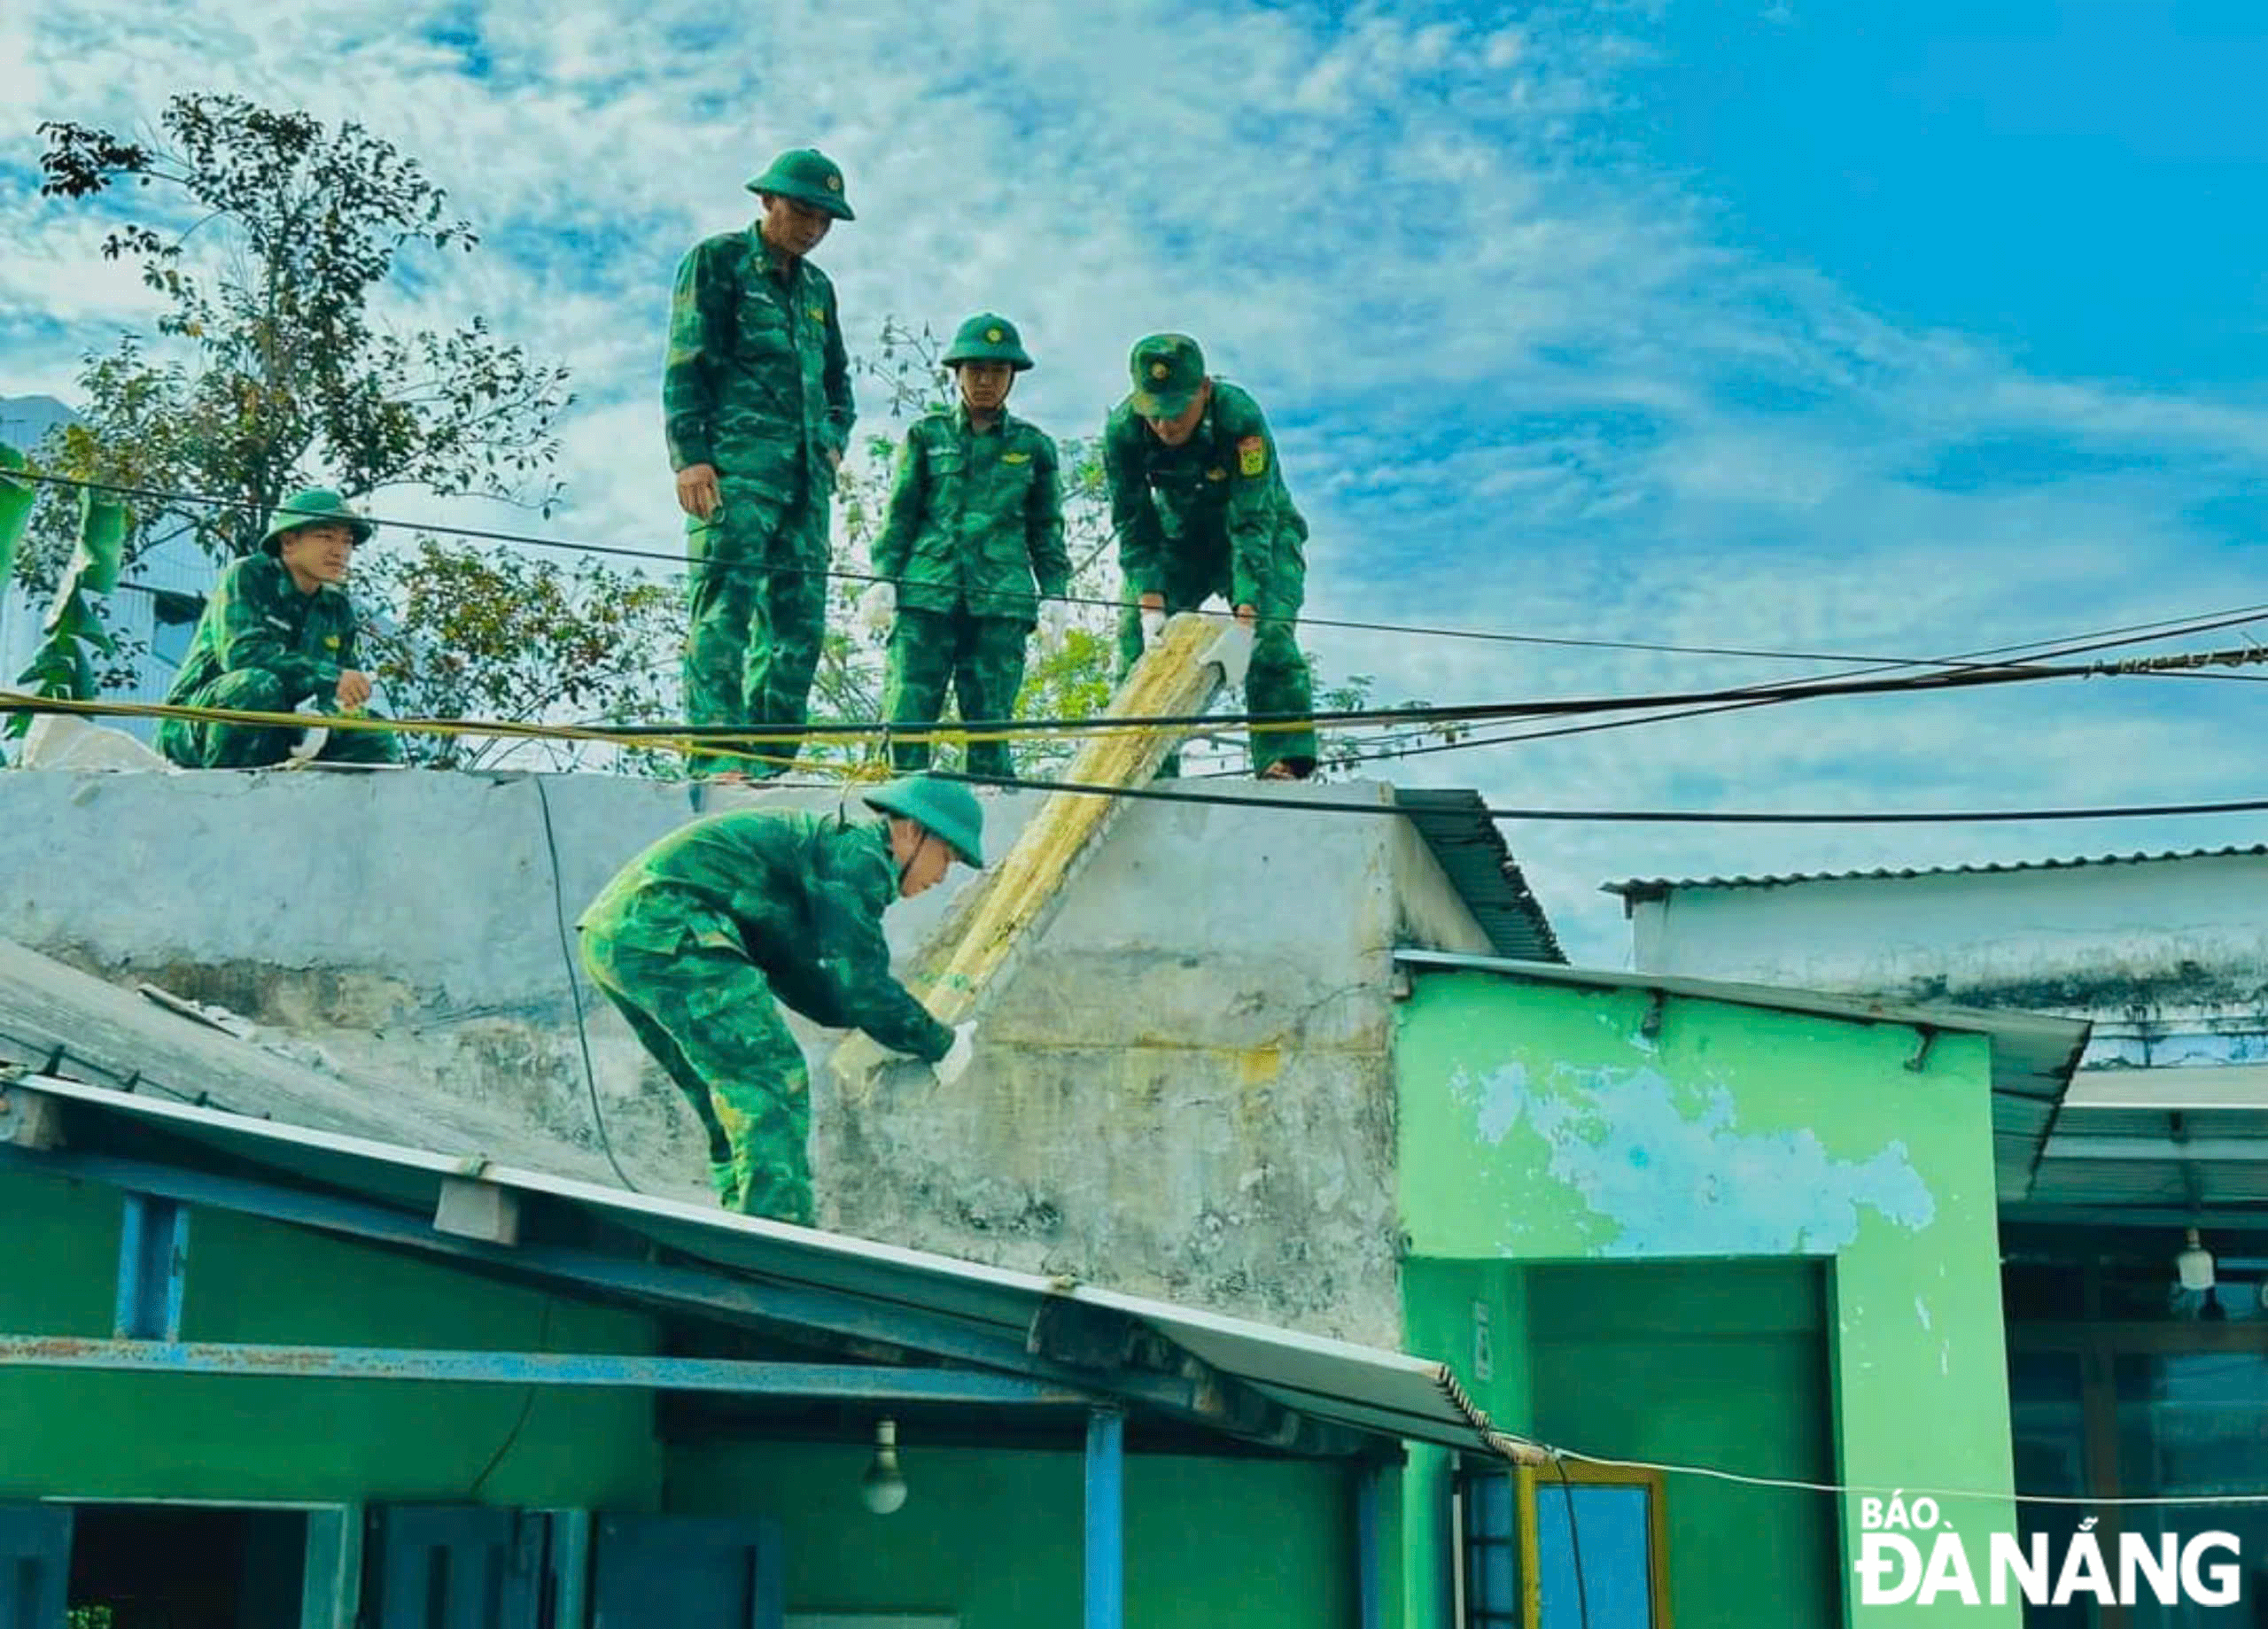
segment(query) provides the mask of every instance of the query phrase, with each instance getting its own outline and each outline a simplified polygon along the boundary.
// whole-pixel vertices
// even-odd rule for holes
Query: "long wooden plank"
[[[976,1012],[984,997],[1041,933],[1062,902],[1068,884],[1094,853],[1124,806],[1122,799],[1088,793],[1052,793],[1012,847],[959,905],[907,981],[940,1021],[955,1025]],[[1249,630],[1190,613],[1169,618],[1160,638],[1129,673],[1104,717],[1191,717],[1206,711],[1225,687],[1242,682],[1252,644]],[[1135,787],[1148,781],[1192,729],[1169,725],[1106,731],[1091,740],[1076,756],[1063,778],[1090,786]],[[847,1092],[857,1096],[870,1089],[880,1068],[897,1058],[861,1033],[840,1044],[829,1061]]]

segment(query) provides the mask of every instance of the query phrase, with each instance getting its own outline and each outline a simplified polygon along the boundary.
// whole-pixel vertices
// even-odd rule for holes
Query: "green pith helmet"
[[[1197,341],[1185,335],[1168,333],[1149,336],[1137,342],[1130,359],[1133,411],[1143,418],[1173,419],[1187,409],[1205,380],[1205,361]]]
[[[856,219],[848,201],[841,168],[817,149],[787,150],[777,156],[762,174],[745,184],[750,192],[779,194],[843,220]]]
[[[280,555],[280,539],[289,531],[317,524],[342,524],[350,529],[357,544],[367,542],[377,529],[374,524],[350,508],[337,492],[317,488],[300,490],[273,511],[260,547],[270,555]]]
[[[896,780],[863,796],[869,807],[910,818],[941,839],[972,869],[983,869],[983,811],[975,797],[965,785],[924,773]]]
[[[1036,365],[1021,345],[1020,335],[1014,323],[994,313],[982,313],[965,321],[959,327],[941,361],[947,368],[966,361],[1004,361],[1019,372]]]

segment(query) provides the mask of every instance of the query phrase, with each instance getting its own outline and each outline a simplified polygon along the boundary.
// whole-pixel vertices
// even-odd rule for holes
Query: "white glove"
[[[288,761],[294,764],[313,760],[327,742],[328,728],[320,723],[322,713],[312,697],[299,703],[294,712],[307,716],[314,721],[303,731],[298,741],[289,749]]]
[[[1048,599],[1042,603],[1039,613],[1040,632],[1044,641],[1050,646],[1059,645],[1062,640],[1068,625],[1070,608],[1067,602],[1059,599]]]
[[[874,582],[858,601],[858,614],[866,627],[876,632],[885,632],[889,626],[897,610],[897,588],[895,583],[889,580]]]
[[[950,1086],[965,1072],[973,1055],[975,1023],[972,1020],[957,1026],[953,1043],[945,1056],[933,1066],[934,1075],[940,1084]]]
[[[1145,609],[1141,614],[1145,648],[1154,646],[1161,636],[1167,618],[1164,611],[1161,609]]]

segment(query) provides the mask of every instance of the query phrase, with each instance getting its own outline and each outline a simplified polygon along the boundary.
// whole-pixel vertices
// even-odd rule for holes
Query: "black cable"
[[[633,1193],[641,1192],[625,1170],[612,1150],[598,1094],[575,958],[564,913],[563,882],[554,825],[541,772],[530,775],[537,794],[549,860],[555,920],[574,1012],[584,1076],[593,1121],[604,1157],[622,1184]]]
[[[2020,651],[2034,652],[2028,661],[2039,661],[2231,626],[2261,619],[2254,611],[2268,611],[2265,607],[2116,626],[2069,636],[2066,640],[2031,641],[1985,648],[1909,665],[1970,666],[1978,660]],[[1466,747],[1550,739],[1676,721],[1769,704],[1784,698],[1765,687],[1749,687],[1757,698],[1680,708],[1649,718],[1620,718],[1584,725],[1475,738],[1466,741],[1344,755],[1332,761],[1335,766],[1460,750]],[[2133,676],[2206,678],[2268,683],[2268,675],[2207,672],[2193,669],[2147,670]],[[1854,677],[1878,670],[1855,668],[1813,677],[1828,679]],[[1240,778],[1242,770],[1208,771],[1192,779]],[[1788,683],[1799,686],[1809,681],[1800,679]]]
[[[1571,1548],[1576,1583],[1581,1629],[1589,1629],[1587,1588],[1581,1548],[1579,1528],[1572,1483],[1565,1468],[1564,1456],[1554,1454],[1553,1463],[1561,1481],[1569,1526]]]
[[[1157,727],[1220,728],[1291,725],[1323,728],[1365,724],[1421,725],[1585,716],[1689,706],[1928,693],[2064,679],[2152,676],[2156,670],[2133,665],[2141,663],[2229,663],[2268,660],[2268,652],[2251,647],[2119,663],[1969,665],[1953,671],[1895,677],[1843,677],[1625,696],[1604,695],[1461,703],[1258,713],[1153,714],[965,720],[928,729],[1003,736],[1057,733],[1086,734]],[[656,738],[759,747],[777,737],[799,742],[875,736],[899,727],[882,721],[826,720],[757,726],[681,723],[626,724],[606,721],[509,727],[495,720],[404,720],[392,721],[397,730],[444,723],[454,731],[543,737],[565,730],[617,744]],[[237,710],[161,703],[107,703],[0,692],[0,713],[67,711],[188,718],[204,721],[260,723],[267,718]]]
[[[1487,806],[1474,811],[1492,819],[1573,822],[1756,825],[1918,825],[2165,818],[2181,816],[2268,811],[2268,798],[2179,804],[2021,810],[1866,812],[1539,809]],[[1394,803],[1363,803],[1301,798],[1272,798],[1168,789],[1174,782],[1141,787],[975,775],[955,770],[929,771],[938,779],[959,780],[973,786],[1270,810],[1390,816],[1408,815],[1409,807]]]
[[[2171,670],[2096,663],[2054,665],[2027,662],[1961,665],[1951,671],[1897,677],[1829,676],[1821,679],[1624,696],[1581,696],[1518,701],[1258,713],[1099,715],[1078,718],[967,719],[928,728],[994,735],[1100,733],[1161,727],[1247,727],[1253,725],[1302,724],[1320,728],[1360,724],[1420,725],[1579,716],[1669,708],[1886,694],[1924,694],[2060,679],[2162,676]],[[729,741],[778,735],[800,740],[871,736],[892,726],[882,723],[837,720],[762,727],[680,724],[595,725],[586,727],[629,740],[650,737]],[[2135,662],[2184,660],[2194,664],[2268,660],[2268,651],[2248,648]],[[25,710],[25,702],[0,699],[0,711]]]
[[[482,1488],[519,1439],[530,1416],[540,1384],[532,1382],[526,1387],[521,1408],[514,1423],[464,1495],[467,1501],[477,1499]],[[552,1314],[556,1299],[548,1290],[544,1297],[536,1344],[538,1351],[548,1351]]]
[[[1922,658],[1722,646],[1689,646],[1658,642],[1612,640],[1301,616],[1297,620],[1304,626],[1560,648],[1612,649],[1645,653],[1856,664],[1860,671],[1884,668],[1962,666],[1962,658]],[[448,524],[392,521],[371,515],[371,524],[395,529],[592,555],[655,561],[685,568],[694,563],[681,554]],[[241,499],[89,481],[55,474],[26,470],[11,472],[26,480],[179,504],[191,503],[260,512],[258,505]],[[866,584],[893,579],[871,572],[854,572],[830,567],[788,567],[755,562],[703,562],[711,571],[752,570],[787,576],[813,576]],[[1065,602],[1125,610],[1127,599],[1065,595]],[[2268,616],[2268,603],[2245,609],[2244,621]],[[1199,608],[1192,614],[1226,620],[1232,610],[1206,610]]]

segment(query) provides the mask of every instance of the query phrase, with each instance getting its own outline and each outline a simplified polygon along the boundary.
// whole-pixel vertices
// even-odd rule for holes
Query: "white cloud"
[[[35,162],[34,119],[148,126],[169,92],[210,88],[359,119],[419,159],[485,233],[480,253],[419,265],[391,321],[452,323],[482,311],[501,335],[572,366],[579,403],[563,431],[571,503],[550,533],[673,550],[678,536],[656,399],[669,276],[692,240],[746,222],[745,181],[777,147],[816,141],[844,163],[858,213],[821,251],[855,337],[892,314],[943,330],[979,306],[1015,315],[1040,359],[1018,406],[1060,435],[1090,435],[1121,392],[1126,344],[1152,327],[1192,330],[1282,427],[1285,469],[1315,526],[1309,608],[1319,614],[1604,638],[1927,655],[2259,598],[2245,570],[2183,516],[2268,459],[2268,414],[2245,405],[2024,373],[1982,342],[1887,322],[1804,268],[1756,264],[1716,236],[1708,199],[1637,167],[1610,139],[1624,67],[1645,50],[1596,6],[1495,28],[1371,3],[1332,32],[1295,8],[1095,0],[1077,7],[773,4],[729,12],[681,0],[604,0],[558,13],[438,0],[306,6],[85,0],[0,27],[0,100],[28,114],[0,138],[0,164]],[[2080,803],[2240,786],[2254,734],[2243,686],[2140,693],[2103,683],[2033,697],[1823,703],[1418,761],[1408,772],[1526,804]],[[1620,925],[1589,891],[1603,876],[2075,851],[2064,829],[1730,830],[1526,825],[1513,841],[1582,954],[1619,960]],[[76,357],[149,309],[131,273],[95,255],[106,206],[58,205],[12,188],[0,201],[0,391],[58,390]],[[1332,673],[1373,672],[1383,694],[1456,698],[1648,690],[1787,675],[1788,665],[1361,635],[1324,628],[1312,640]],[[1972,440],[2014,435],[2131,459],[2126,469],[1961,494],[1913,485],[1910,473]],[[544,530],[501,507],[402,500],[404,516]],[[2119,827],[2105,846],[2209,840],[2203,822],[2144,836]],[[889,430],[870,385],[865,428]]]

